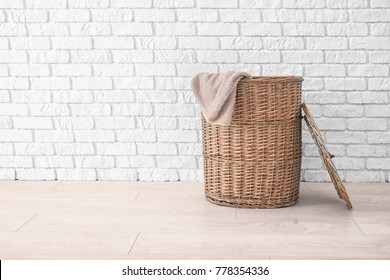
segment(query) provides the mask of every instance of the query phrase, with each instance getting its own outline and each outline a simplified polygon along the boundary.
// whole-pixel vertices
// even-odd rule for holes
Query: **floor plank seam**
[[[26,222],[21,226],[17,229],[14,231],[17,232],[18,231],[26,225],[37,216],[37,214],[35,215]]]
[[[360,227],[352,217],[351,219],[358,228],[362,233],[364,236],[368,236],[366,234]]]
[[[137,195],[134,199],[133,202],[137,200],[137,199],[140,195],[142,191],[139,191]]]
[[[138,232],[136,237],[134,241],[127,254],[128,255],[129,255],[137,240],[140,234],[140,232]]]
[[[60,181],[58,181],[54,186],[49,189],[52,190],[56,187],[62,182]]]

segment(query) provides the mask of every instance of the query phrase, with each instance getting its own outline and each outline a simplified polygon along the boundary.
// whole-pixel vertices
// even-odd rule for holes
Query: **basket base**
[[[239,201],[232,199],[228,199],[214,198],[210,196],[206,193],[206,200],[214,204],[221,206],[238,208],[255,209],[269,209],[282,208],[292,206],[296,204],[298,202],[299,198],[299,194],[292,200],[288,202],[274,202],[254,200],[248,200],[244,202],[241,198]]]

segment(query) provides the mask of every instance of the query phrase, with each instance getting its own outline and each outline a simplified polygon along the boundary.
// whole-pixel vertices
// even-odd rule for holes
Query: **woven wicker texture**
[[[345,201],[346,206],[350,209],[352,208],[352,204],[350,200],[347,192],[343,184],[335,166],[332,160],[333,155],[329,153],[326,146],[324,141],[321,136],[320,132],[306,105],[307,104],[302,103],[302,108],[304,112],[304,118],[314,141],[316,144],[320,154],[329,173],[331,179],[334,185],[336,190],[339,197]]]
[[[238,84],[236,102],[231,125],[226,127],[210,124],[202,117],[205,188],[206,198],[216,204],[228,206],[248,208],[273,208],[293,205],[297,202],[299,195],[299,189],[301,165],[301,88],[302,78],[291,76],[287,77],[256,77],[241,80]]]

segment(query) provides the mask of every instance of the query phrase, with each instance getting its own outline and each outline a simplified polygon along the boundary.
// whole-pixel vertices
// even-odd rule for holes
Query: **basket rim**
[[[263,82],[272,83],[277,83],[290,81],[295,81],[300,82],[304,80],[303,77],[299,76],[287,75],[285,76],[253,76],[241,79],[240,82],[260,82],[265,83]]]

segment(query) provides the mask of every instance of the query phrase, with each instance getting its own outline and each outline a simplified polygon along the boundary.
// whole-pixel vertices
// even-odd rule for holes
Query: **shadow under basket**
[[[203,146],[205,187],[206,198],[213,203],[226,206],[249,208],[273,208],[290,206],[296,203],[299,197],[299,192],[301,165],[301,91],[302,77],[287,76],[285,77],[255,77],[243,79],[238,83],[235,107],[231,124],[227,126],[209,124],[202,115]]]

